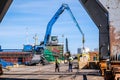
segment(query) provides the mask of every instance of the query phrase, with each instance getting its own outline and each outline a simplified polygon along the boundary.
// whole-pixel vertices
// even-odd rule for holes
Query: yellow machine
[[[90,58],[89,53],[83,53],[81,54],[77,54],[78,63],[79,69],[81,69],[87,67],[88,63]]]

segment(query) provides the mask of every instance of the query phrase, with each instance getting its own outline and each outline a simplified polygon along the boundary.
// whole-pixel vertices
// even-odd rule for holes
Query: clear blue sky
[[[39,43],[44,40],[44,37],[46,30],[47,25],[50,20],[59,8],[60,7],[62,3],[64,3],[68,4],[71,9],[72,12],[79,24],[85,35],[85,47],[89,47],[92,51],[94,48],[98,48],[99,34],[98,30],[96,26],[90,18],[86,12],[81,5],[79,1],[80,0],[14,0],[12,4],[6,14],[1,24],[0,25],[0,44],[2,47],[2,49],[21,49],[23,48],[23,44],[34,44],[34,40],[33,37],[36,33],[37,34]],[[82,36],[81,34],[75,25],[75,24],[67,11],[64,11],[63,13],[55,23],[53,26],[51,35],[57,35],[59,38],[59,42],[63,42],[66,37],[68,38],[69,46],[69,50],[73,53],[77,53],[77,48],[83,47],[82,46]],[[62,35],[64,35],[64,39],[63,40]]]

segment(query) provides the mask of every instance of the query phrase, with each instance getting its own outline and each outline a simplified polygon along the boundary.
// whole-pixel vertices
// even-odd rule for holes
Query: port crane
[[[47,25],[46,33],[44,39],[43,44],[44,48],[49,42],[50,37],[52,29],[53,24],[55,23],[60,16],[64,11],[65,10],[67,10],[72,18],[75,24],[79,30],[82,35],[82,39],[83,47],[84,49],[84,43],[85,41],[84,34],[78,23],[73,14],[71,10],[68,5],[69,4],[62,4],[60,8],[58,10],[54,15]]]
[[[82,35],[82,39],[83,47],[84,50],[84,45],[85,39],[84,38],[84,34],[79,25],[72,12],[68,5],[69,4],[62,4],[62,5],[55,14],[52,18],[47,25],[46,32],[44,39],[45,40],[41,43],[39,44],[41,45],[35,45],[34,48],[35,51],[39,53],[37,54],[40,54],[43,58],[45,56],[42,56],[44,54],[44,50],[49,43],[50,38],[53,24],[55,23],[60,16],[64,11],[65,10],[67,10],[72,18],[75,24],[79,30]]]

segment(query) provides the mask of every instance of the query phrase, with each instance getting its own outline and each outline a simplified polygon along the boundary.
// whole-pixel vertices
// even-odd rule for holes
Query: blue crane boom
[[[34,54],[32,59],[29,63],[28,61],[28,65],[37,64],[39,60],[40,61],[41,61],[42,64],[46,64],[47,62],[47,60],[45,58],[43,54],[44,54],[44,49],[45,51],[46,46],[49,42],[49,40],[51,33],[53,24],[54,24],[59,17],[64,11],[66,9],[70,14],[74,22],[78,28],[83,37],[83,42],[82,40],[83,44],[83,49],[84,47],[84,34],[81,29],[74,16],[73,17],[73,12],[72,14],[71,10],[67,4],[62,4],[62,5],[55,14],[49,22],[47,26],[46,32],[43,43],[40,45],[35,45],[32,49],[29,45],[25,46],[24,50],[25,48],[25,51],[29,51],[33,50],[33,51],[37,53],[35,54]],[[40,59],[37,59],[36,61],[36,56],[40,56]]]
[[[44,43],[43,43],[45,47],[49,41],[49,40],[51,33],[52,27],[53,25],[59,17],[64,11],[66,9],[70,14],[70,15],[72,18],[74,22],[79,30],[83,37],[82,39],[83,47],[84,49],[84,45],[85,39],[84,38],[84,34],[79,25],[77,21],[73,15],[72,11],[71,10],[67,4],[62,4],[62,5],[55,14],[49,22],[47,26],[46,33],[44,39]]]

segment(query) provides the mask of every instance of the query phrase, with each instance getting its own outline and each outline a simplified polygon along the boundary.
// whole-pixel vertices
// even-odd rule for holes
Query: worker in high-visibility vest
[[[60,71],[60,63],[61,61],[57,58],[59,57],[55,57],[55,72],[59,71],[58,72]]]
[[[70,55],[68,62],[69,60],[69,67],[68,71],[71,72],[73,72],[72,67],[73,63],[73,59]]]

